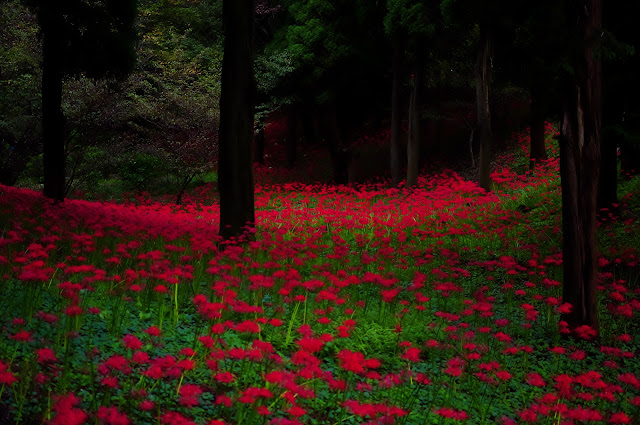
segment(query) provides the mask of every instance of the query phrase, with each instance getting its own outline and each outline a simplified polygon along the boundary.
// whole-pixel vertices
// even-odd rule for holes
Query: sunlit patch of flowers
[[[490,194],[450,171],[422,176],[415,190],[389,189],[386,182],[350,187],[291,184],[256,187],[257,227],[253,241],[218,249],[218,208],[215,202],[191,202],[177,208],[141,198],[129,204],[96,203],[74,200],[54,206],[32,191],[1,187],[0,273],[3,280],[0,356],[0,416],[11,423],[43,422],[53,424],[281,424],[556,423],[634,423],[640,416],[640,365],[637,339],[639,300],[637,246],[604,248],[600,260],[601,338],[589,327],[577,328],[570,339],[559,315],[574,307],[562,302],[557,162],[553,159],[525,177],[505,168],[493,174],[498,189]],[[640,230],[634,218],[623,222],[628,233]],[[617,218],[601,228],[615,237]]]

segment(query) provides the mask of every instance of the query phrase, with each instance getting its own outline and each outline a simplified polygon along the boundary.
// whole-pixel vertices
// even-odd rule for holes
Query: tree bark
[[[534,169],[536,164],[543,160],[547,160],[547,154],[545,144],[545,110],[543,96],[541,89],[534,84],[531,90],[531,109],[530,132],[530,168]]]
[[[419,173],[420,147],[421,141],[421,112],[422,98],[423,68],[422,49],[418,47],[414,76],[414,83],[410,101],[409,116],[409,131],[407,145],[407,172],[406,187],[411,188],[416,185]]]
[[[492,37],[489,28],[489,24],[482,22],[480,25],[480,34],[475,71],[476,89],[477,117],[477,135],[480,141],[479,158],[479,185],[487,191],[491,191],[491,179],[490,175],[491,157],[491,151],[493,139],[491,124],[491,117],[489,101],[489,94],[491,71],[491,59]]]
[[[63,62],[63,46],[61,18],[54,9],[49,11],[42,13],[41,27],[43,35],[42,115],[43,135],[43,150],[44,196],[59,202],[63,201],[65,197],[65,158],[64,135],[64,115],[61,108],[62,98]]]
[[[286,142],[286,146],[287,164],[288,169],[293,169],[295,165],[297,158],[297,113],[295,105],[289,105],[287,113],[287,124],[288,134]]]
[[[600,159],[601,95],[601,65],[594,53],[594,35],[601,31],[601,0],[583,0],[576,2],[575,7],[568,15],[570,28],[578,40],[580,47],[572,59],[575,75],[566,83],[564,96],[563,115],[560,138],[563,231],[563,301],[572,304],[572,311],[562,316],[572,331],[585,324],[599,332],[596,285],[597,272],[596,265],[596,206]]]
[[[605,121],[610,123],[602,133],[602,139],[600,149],[601,158],[600,161],[600,178],[598,188],[598,210],[605,208],[612,209],[614,204],[618,203],[617,192],[618,166],[617,155],[617,148],[622,142],[622,138],[619,131],[615,125],[621,125],[622,122],[608,121],[605,116]]]
[[[332,159],[333,175],[334,184],[348,184],[348,170],[350,159],[350,153],[344,144],[339,129],[337,113],[335,105],[331,105],[325,110],[324,123],[326,134],[325,139],[328,145]]]
[[[252,145],[256,92],[256,86],[253,73],[253,26],[254,0],[223,0],[224,46],[220,108],[218,183],[220,198],[220,234],[225,241],[235,237],[239,239],[255,226],[254,188],[252,160]]]
[[[400,108],[400,68],[401,54],[399,46],[395,45],[393,53],[392,76],[391,112],[390,147],[390,164],[391,180],[392,186],[397,188],[401,181],[400,154],[400,138],[401,120],[402,116]]]
[[[264,146],[265,140],[264,127],[260,127],[257,132],[254,136],[254,162],[258,162],[259,164],[263,165],[265,164],[264,155]]]

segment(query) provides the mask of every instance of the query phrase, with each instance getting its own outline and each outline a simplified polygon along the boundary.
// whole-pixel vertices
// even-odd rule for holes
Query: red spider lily
[[[443,372],[449,375],[455,377],[462,375],[465,362],[461,358],[456,357],[449,360],[447,364],[447,368]]]
[[[96,415],[97,418],[103,423],[109,425],[129,425],[131,422],[125,414],[118,411],[117,407],[108,407],[100,406]]]
[[[612,414],[609,418],[607,422],[613,424],[630,424],[632,419],[632,418],[628,416],[623,412],[617,412]]]
[[[51,422],[52,425],[81,425],[85,423],[89,416],[81,409],[74,407],[81,402],[74,394],[71,393],[67,395],[57,398],[52,408],[56,415]]]
[[[541,387],[547,385],[542,377],[542,376],[537,373],[533,372],[527,374],[527,382],[529,385]]]
[[[349,350],[341,350],[338,354],[339,363],[340,367],[345,370],[350,371],[356,373],[360,373],[364,372],[364,365],[365,358],[363,354],[359,352],[353,352]]]
[[[583,325],[573,330],[580,338],[587,340],[593,339],[597,335],[597,331],[587,325]]]
[[[8,368],[9,366],[0,361],[0,384],[12,385],[13,383],[17,381],[17,379],[14,374],[9,371]]]
[[[419,358],[421,350],[417,349],[419,348],[412,347],[407,349],[404,354],[401,355],[401,358],[405,359],[411,362],[417,362],[421,359]]]
[[[53,363],[57,361],[57,359],[53,350],[49,348],[43,348],[38,350],[37,351],[37,359],[38,363]]]
[[[433,411],[438,415],[456,420],[462,421],[467,419],[469,417],[465,411],[448,408],[440,408]]]
[[[159,421],[164,424],[169,425],[196,425],[196,423],[188,418],[176,412],[172,412],[170,411],[160,416]]]
[[[136,351],[134,350],[139,350],[142,346],[142,342],[135,336],[131,334],[128,334],[124,336],[122,340],[126,347],[131,350]]]
[[[179,402],[184,406],[189,407],[193,407],[199,404],[198,396],[202,393],[202,389],[198,385],[192,384],[186,384],[181,386],[179,391],[180,397],[181,395]]]

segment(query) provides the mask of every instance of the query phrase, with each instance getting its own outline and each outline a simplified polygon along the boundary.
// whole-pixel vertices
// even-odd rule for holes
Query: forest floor
[[[599,232],[600,337],[585,327],[569,339],[559,313],[571,307],[562,303],[561,213],[557,152],[549,132],[550,159],[529,172],[526,134],[514,135],[515,149],[500,155],[493,177],[494,191],[488,193],[450,168],[426,169],[414,190],[391,188],[385,179],[347,186],[281,182],[261,176],[279,171],[257,171],[255,236],[250,242],[218,250],[218,206],[207,184],[191,190],[180,206],[139,196],[127,203],[91,202],[75,198],[55,206],[33,191],[0,186],[0,267],[4,295],[0,301],[0,422],[67,424],[329,424],[515,424],[637,423],[640,418],[640,197],[640,178],[620,181],[618,210],[602,212]]]

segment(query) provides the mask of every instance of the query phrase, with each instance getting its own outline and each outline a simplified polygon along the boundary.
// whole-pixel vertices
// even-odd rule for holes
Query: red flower
[[[434,413],[444,417],[449,418],[456,420],[464,420],[468,418],[467,414],[465,411],[457,410],[450,408],[442,408],[434,410]]]
[[[624,412],[619,412],[612,414],[608,421],[609,423],[616,424],[627,424],[631,423],[631,418],[627,416]]]
[[[587,325],[583,325],[575,329],[574,331],[578,336],[579,337],[586,340],[589,340],[593,338],[597,335],[597,331],[591,327]]]
[[[533,372],[532,372],[527,375],[527,382],[529,385],[541,387],[546,385],[542,377],[542,376],[537,373]]]
[[[203,393],[201,389],[198,385],[192,384],[186,384],[181,387],[179,392],[181,397],[179,401],[183,406],[192,407],[198,405],[199,401],[198,396]]]
[[[25,342],[30,341],[32,333],[22,330],[21,331],[11,336],[11,338],[17,341]]]
[[[51,425],[83,425],[88,417],[82,410],[74,407],[81,401],[76,396],[70,393],[67,396],[59,397],[56,401],[52,409],[56,414],[55,418],[52,418]]]
[[[401,357],[402,358],[407,360],[411,362],[417,362],[421,359],[419,358],[421,350],[415,347],[411,347],[413,348],[408,348],[405,352]]]
[[[107,407],[101,406],[97,412],[96,417],[104,423],[110,425],[128,425],[131,423],[127,416],[123,413],[119,412],[116,407]]]
[[[229,372],[222,372],[215,375],[215,378],[218,382],[223,383],[230,383],[234,381],[235,377]]]
[[[155,405],[151,400],[145,400],[140,403],[139,402],[138,408],[144,411],[147,411],[153,409]]]
[[[161,332],[160,331],[156,326],[150,326],[149,328],[144,331],[146,333],[151,336],[159,336]]]
[[[39,363],[52,363],[57,361],[57,359],[53,350],[49,348],[44,348],[37,350],[38,362]]]
[[[340,361],[340,367],[345,370],[350,371],[356,373],[360,373],[364,372],[364,364],[365,359],[363,354],[359,352],[353,352],[349,350],[342,350],[338,353],[338,357]]]
[[[131,350],[139,350],[142,346],[142,342],[135,336],[131,334],[128,334],[123,337],[123,341],[126,347]]]
[[[186,417],[176,412],[172,412],[170,411],[161,416],[159,419],[161,423],[169,425],[195,425],[197,424]]]

